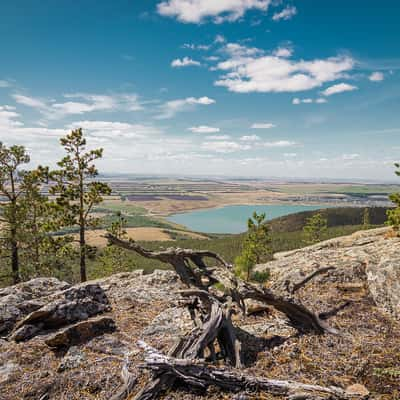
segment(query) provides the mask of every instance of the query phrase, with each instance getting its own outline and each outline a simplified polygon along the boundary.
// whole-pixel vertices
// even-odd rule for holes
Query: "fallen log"
[[[225,391],[234,392],[248,391],[255,392],[265,392],[273,395],[290,396],[299,393],[331,399],[342,400],[361,398],[360,396],[351,394],[340,388],[332,386],[328,387],[302,383],[286,380],[278,380],[250,375],[227,368],[218,368],[210,365],[201,360],[180,359],[164,355],[141,340],[138,344],[146,353],[145,360],[145,364],[141,367],[151,370],[155,374],[164,376],[167,375],[174,378],[187,385],[196,389],[205,390],[210,386],[215,386]],[[160,393],[159,386],[155,385],[154,392],[146,392],[146,398],[139,395],[135,397],[135,400],[145,400],[156,399]]]

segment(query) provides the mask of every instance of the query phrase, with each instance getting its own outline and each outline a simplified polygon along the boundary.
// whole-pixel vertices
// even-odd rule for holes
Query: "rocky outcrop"
[[[118,274],[80,285],[71,286],[53,279],[42,278],[0,290],[0,324],[7,339],[0,339],[0,400],[27,399],[111,399],[118,392],[127,376],[138,376],[131,398],[143,387],[143,353],[137,345],[138,340],[144,340],[165,355],[177,340],[190,334],[194,327],[187,309],[178,306],[178,291],[186,288],[173,271],[158,270],[149,275],[139,271]],[[371,391],[371,398],[389,398],[398,387],[398,355],[400,351],[400,323],[394,316],[399,314],[399,258],[396,254],[399,248],[400,239],[387,236],[387,229],[367,231],[321,243],[291,252],[276,254],[275,261],[256,267],[261,270],[268,268],[272,274],[268,284],[279,290],[285,290],[302,281],[318,268],[333,267],[327,271],[314,277],[293,294],[312,310],[329,319],[328,324],[339,331],[341,335],[298,335],[282,314],[271,308],[266,311],[256,302],[249,304],[254,314],[244,316],[238,311],[232,317],[240,339],[248,351],[244,356],[245,373],[273,379],[282,379],[351,389],[355,393]],[[225,398],[256,398],[252,393],[222,394],[219,389],[210,389],[205,393],[191,393],[175,389],[164,397],[169,399],[214,400]]]
[[[109,301],[104,291],[98,283],[87,283],[81,285],[75,286],[54,294],[47,298],[49,303],[32,312],[16,325],[15,332],[11,335],[11,339],[18,342],[30,339],[35,336],[79,321],[84,321],[93,316],[109,311],[111,309]]]
[[[308,275],[319,268],[332,267],[329,271],[314,278],[313,284],[331,284],[344,291],[361,290],[365,284],[378,307],[396,317],[400,318],[400,238],[391,236],[389,227],[357,232],[351,235],[332,239],[310,246],[296,250],[274,254],[274,261],[257,266],[255,270],[262,271],[269,270],[274,289],[285,288],[289,282],[293,283],[300,282]]]
[[[17,320],[19,320],[28,314],[42,307],[46,304],[46,297],[56,292],[69,288],[71,286],[65,282],[61,282],[55,278],[38,278],[9,287],[0,289],[0,335],[5,335],[12,330]]]

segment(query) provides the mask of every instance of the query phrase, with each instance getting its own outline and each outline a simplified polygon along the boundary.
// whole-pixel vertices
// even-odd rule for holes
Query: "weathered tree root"
[[[268,379],[263,377],[257,377],[226,368],[218,368],[211,366],[200,360],[178,359],[170,356],[165,356],[141,340],[138,344],[146,352],[145,363],[142,367],[150,370],[158,376],[166,376],[175,378],[189,386],[201,390],[205,390],[210,386],[216,386],[226,391],[235,392],[239,392],[244,390],[252,392],[266,392],[275,395],[283,395],[288,396],[297,393],[307,394],[313,396],[322,396],[326,398],[339,400],[359,398],[359,396],[355,396],[338,387],[326,387],[317,385],[305,384],[293,381]],[[139,393],[134,400],[148,400],[157,398],[160,391],[160,385],[165,385],[165,381],[153,384],[153,391],[147,391],[145,398]]]
[[[127,241],[119,239],[109,233],[106,236],[110,243],[129,250],[134,251],[147,258],[156,259],[162,262],[172,265],[176,272],[184,283],[189,287],[195,287],[199,289],[207,291],[210,286],[216,283],[222,284],[229,293],[233,300],[245,311],[244,299],[249,298],[263,302],[274,307],[285,314],[293,326],[302,332],[313,332],[318,334],[325,333],[337,333],[336,330],[332,329],[315,314],[292,297],[291,292],[284,296],[275,294],[269,289],[242,280],[234,276],[228,263],[216,253],[208,251],[195,251],[191,249],[170,248],[166,250],[157,252],[149,251],[133,241]],[[216,260],[219,265],[212,268],[207,267],[203,258],[210,258]]]

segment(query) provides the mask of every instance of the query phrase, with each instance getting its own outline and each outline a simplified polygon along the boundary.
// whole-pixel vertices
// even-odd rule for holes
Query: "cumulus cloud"
[[[296,7],[292,6],[288,6],[281,11],[277,13],[274,13],[272,19],[275,21],[284,20],[288,20],[292,18],[297,14],[297,10]]]
[[[245,135],[241,137],[240,136],[240,140],[246,142],[253,142],[261,140],[261,138],[257,135]]]
[[[181,59],[175,59],[171,62],[171,66],[174,68],[179,68],[191,66],[199,66],[202,64],[198,61],[196,61],[188,57],[185,57]]]
[[[278,56],[276,57],[281,57],[285,58],[287,57],[291,57],[293,53],[293,51],[291,48],[285,47],[280,47],[275,50],[274,49],[273,55]]]
[[[196,133],[206,133],[204,134],[215,133],[220,132],[220,128],[203,125],[199,126],[197,126],[188,128],[189,131]]]
[[[204,142],[201,146],[203,150],[211,151],[219,153],[229,153],[251,149],[251,146],[246,144],[242,144],[237,142],[231,141],[212,141],[210,142]]]
[[[169,101],[165,103],[160,106],[161,113],[155,119],[168,119],[174,117],[177,113],[191,110],[199,105],[210,105],[215,103],[215,100],[205,96],[198,98],[193,97],[189,97],[184,99],[178,99]]]
[[[379,82],[384,80],[384,74],[381,72],[374,72],[367,78],[371,81],[375,82]]]
[[[173,17],[182,22],[187,23],[201,23],[210,18],[215,23],[220,23],[226,21],[235,21],[242,17],[247,11],[252,9],[266,11],[272,0],[184,0],[167,0],[157,4],[157,10],[160,15],[169,17]]]
[[[265,142],[262,144],[263,146],[268,148],[275,147],[288,147],[296,145],[297,143],[293,141],[285,140],[281,140],[279,141]]]
[[[227,59],[218,63],[215,69],[226,72],[215,83],[215,85],[225,87],[230,91],[242,93],[257,92],[293,92],[310,90],[332,81],[345,77],[345,73],[353,69],[355,62],[350,56],[340,56],[323,59],[316,59],[308,61],[302,60],[293,60],[288,57],[279,57],[275,55],[267,55],[260,49],[247,47],[238,44],[228,43],[224,48],[224,52],[228,55]]]
[[[276,125],[271,123],[253,123],[251,126],[252,129],[270,129],[276,127]]]
[[[345,83],[338,83],[340,84],[336,84],[329,87],[323,91],[322,90],[322,94],[326,96],[330,96],[336,94],[344,92],[353,91],[359,88],[356,87],[356,86]]]

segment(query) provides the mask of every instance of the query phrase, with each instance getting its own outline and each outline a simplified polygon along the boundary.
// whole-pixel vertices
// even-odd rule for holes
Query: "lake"
[[[310,206],[302,205],[237,205],[211,209],[200,210],[177,214],[166,217],[169,221],[183,225],[189,229],[195,231],[207,233],[240,233],[247,230],[247,221],[254,211],[258,213],[265,212],[268,220],[282,216],[303,211],[321,209],[327,206],[318,205]]]

